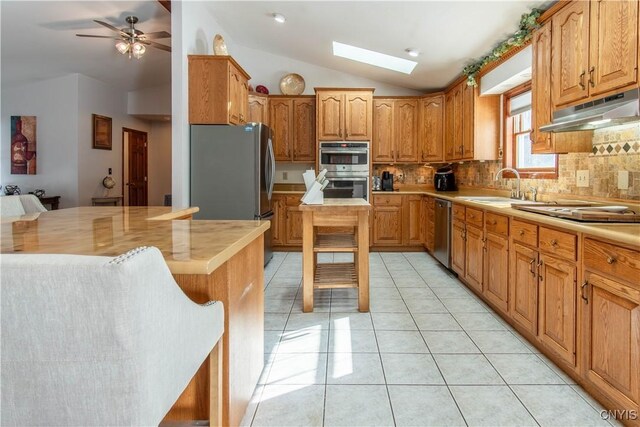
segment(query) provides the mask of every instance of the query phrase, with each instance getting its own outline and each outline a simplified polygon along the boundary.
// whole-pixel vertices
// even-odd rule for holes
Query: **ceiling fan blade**
[[[113,31],[123,34],[123,32],[119,29],[110,24],[107,23],[102,21],[96,20],[93,21]]]
[[[139,36],[142,38],[145,39],[156,39],[171,38],[171,34],[165,31],[157,31],[159,32],[155,32],[145,33]]]
[[[140,40],[140,43],[154,47],[164,51],[171,52],[171,47],[166,45],[147,40]]]
[[[89,35],[81,34],[77,34],[75,35],[79,37],[98,38],[115,39],[119,40],[122,38],[118,37],[107,36],[95,35]]]

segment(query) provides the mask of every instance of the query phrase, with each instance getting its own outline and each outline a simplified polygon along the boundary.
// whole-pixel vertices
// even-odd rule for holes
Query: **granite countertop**
[[[80,207],[44,212],[37,216],[16,217],[1,223],[0,246],[1,253],[50,253],[107,256],[116,256],[140,246],[154,246],[159,248],[173,274],[209,274],[265,232],[270,226],[269,221],[220,221],[198,220],[172,220],[197,212],[199,208],[174,209],[167,207]]]

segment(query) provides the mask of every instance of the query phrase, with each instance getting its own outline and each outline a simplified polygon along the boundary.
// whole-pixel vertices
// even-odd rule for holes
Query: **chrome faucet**
[[[516,176],[516,188],[515,195],[512,188],[511,194],[511,198],[517,199],[521,199],[520,198],[522,195],[520,191],[520,176],[519,172],[515,169],[511,168],[502,168],[496,172],[495,179],[497,182],[501,174],[505,171],[509,171],[513,172]]]

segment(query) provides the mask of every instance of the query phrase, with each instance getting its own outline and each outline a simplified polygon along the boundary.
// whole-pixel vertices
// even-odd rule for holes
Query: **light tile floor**
[[[246,426],[410,426],[445,425],[494,426],[561,425],[582,426],[611,425],[600,417],[600,406],[548,359],[541,354],[453,276],[425,253],[374,253],[370,255],[371,313],[357,313],[356,290],[316,290],[314,313],[301,313],[301,253],[276,253],[265,270],[265,368],[243,422]],[[319,262],[348,261],[351,254],[321,254]]]

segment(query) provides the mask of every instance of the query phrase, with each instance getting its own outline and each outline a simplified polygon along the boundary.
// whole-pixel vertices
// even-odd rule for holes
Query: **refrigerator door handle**
[[[275,159],[272,140],[269,136],[268,143],[268,148],[270,164],[269,173],[269,182],[268,199],[271,200],[273,192],[274,185],[275,179]]]

